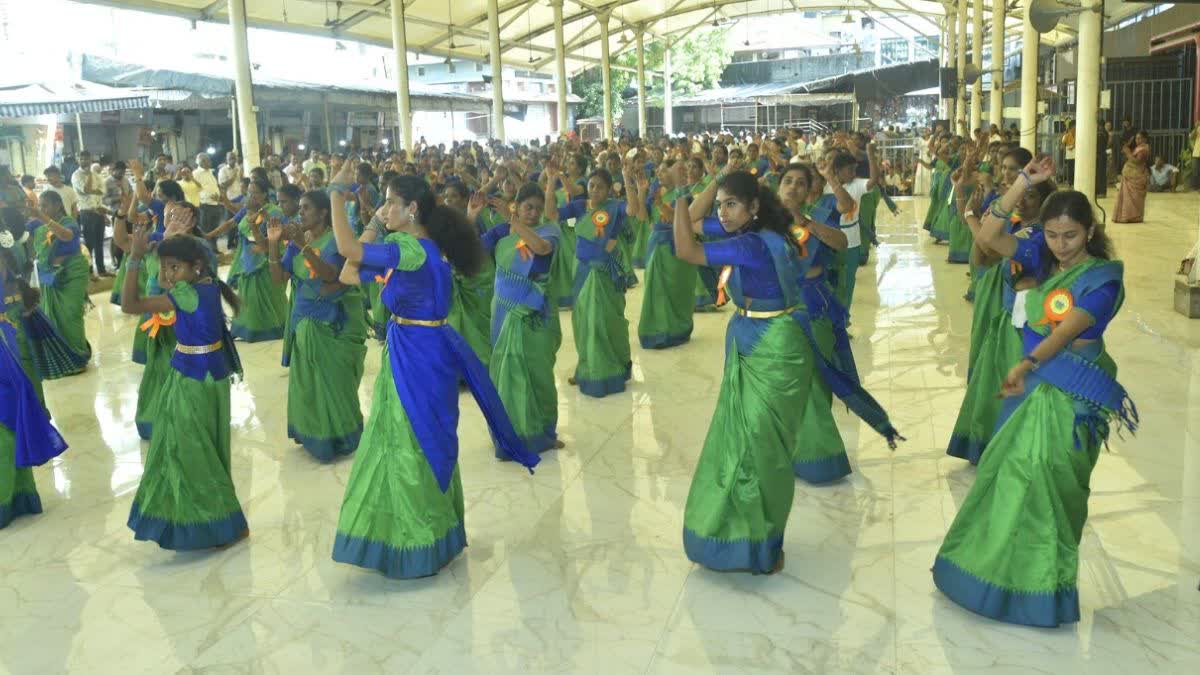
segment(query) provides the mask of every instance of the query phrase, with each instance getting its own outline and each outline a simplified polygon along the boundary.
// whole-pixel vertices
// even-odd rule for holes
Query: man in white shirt
[[[1150,168],[1150,178],[1148,190],[1151,192],[1175,192],[1178,170],[1175,166],[1165,163],[1164,159],[1161,155],[1155,157],[1154,163]]]
[[[54,191],[61,197],[65,211],[73,217],[77,217],[77,209],[78,197],[74,189],[63,181],[61,171],[57,166],[50,166],[45,169],[43,173],[47,183],[46,190]]]
[[[242,197],[242,169],[237,152],[229,151],[226,156],[226,161],[218,170],[217,180],[224,196],[227,210],[225,217],[232,217]],[[228,233],[226,240],[228,249],[233,250],[237,244],[238,234],[236,228]]]
[[[859,218],[859,209],[862,197],[874,187],[869,179],[856,177],[857,161],[851,153],[839,150],[834,153],[822,170],[822,175],[826,178],[825,194],[834,194],[837,199],[837,209],[840,215],[839,227],[847,237],[847,250],[839,256],[842,264],[835,288],[837,298],[849,312],[851,307],[855,283],[855,278],[863,251]],[[868,156],[873,163],[875,148],[871,142],[868,146]]]
[[[97,276],[113,276],[106,270],[103,250],[105,230],[105,210],[103,206],[103,199],[105,195],[104,182],[99,175],[92,171],[92,157],[89,151],[84,150],[79,153],[79,167],[71,177],[71,184],[78,197],[78,220],[85,244],[90,251]]]
[[[196,168],[192,171],[193,179],[200,187],[200,220],[199,225],[202,232],[207,233],[218,227],[224,221],[224,211],[220,199],[221,191],[218,183],[212,172],[211,159],[206,153],[199,153],[196,157]],[[212,246],[211,240],[205,239],[208,244]]]

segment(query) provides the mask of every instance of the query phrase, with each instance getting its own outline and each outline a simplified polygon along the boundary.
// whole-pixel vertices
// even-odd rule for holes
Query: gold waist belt
[[[747,318],[758,319],[769,319],[787,315],[796,311],[800,306],[795,306],[781,310],[763,311],[755,311],[743,308],[739,306],[735,308],[736,313]]]
[[[449,319],[429,320],[411,319],[392,315],[392,322],[402,326],[411,326],[438,327],[447,325]]]
[[[8,296],[4,298],[4,303],[7,305],[16,304],[22,301],[21,295],[15,294],[14,295]]]
[[[188,355],[202,355],[212,353],[221,349],[223,345],[221,341],[219,341],[208,345],[196,346],[177,344],[176,349],[180,353]]]

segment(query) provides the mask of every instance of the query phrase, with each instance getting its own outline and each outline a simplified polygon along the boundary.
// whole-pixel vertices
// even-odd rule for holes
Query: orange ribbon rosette
[[[725,289],[733,270],[733,266],[724,266],[719,276],[717,285],[718,293],[716,304],[721,306],[727,302],[727,297],[725,293]]]
[[[386,284],[389,280],[392,274],[393,270],[388,270],[385,276],[376,275],[375,280],[376,283]]]
[[[161,328],[175,325],[177,318],[174,310],[169,312],[155,313],[151,314],[149,318],[140,325],[140,329],[148,334],[151,339],[156,338]]]
[[[530,249],[528,245],[523,239],[519,239],[515,247],[520,256],[523,261],[526,261],[533,257],[533,253]]]
[[[1044,325],[1048,324],[1053,328],[1063,321],[1074,307],[1074,297],[1067,288],[1060,288],[1048,293],[1043,302],[1044,318],[1036,325]]]
[[[591,221],[595,229],[595,237],[600,238],[604,236],[606,226],[609,224],[610,220],[608,213],[604,210],[599,210],[592,212]]]
[[[806,244],[811,236],[810,230],[806,226],[796,222],[790,229],[792,235],[794,239],[799,246],[801,257],[806,258],[808,255]]]

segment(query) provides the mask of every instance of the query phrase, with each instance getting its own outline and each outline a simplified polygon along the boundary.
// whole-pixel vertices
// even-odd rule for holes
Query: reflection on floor
[[[860,372],[909,441],[894,452],[841,409],[837,413],[856,472],[828,488],[799,485],[786,539],[787,569],[775,578],[714,574],[688,564],[681,547],[682,513],[691,473],[718,393],[726,313],[700,316],[692,343],[666,352],[635,351],[635,380],[628,394],[588,400],[564,385],[575,359],[568,320],[559,365],[563,451],[550,454],[534,476],[494,460],[478,411],[464,398],[461,446],[470,548],[434,579],[400,582],[330,561],[335,523],[351,461],[321,466],[285,438],[286,371],[278,366],[279,343],[242,346],[248,376],[234,393],[234,471],[253,534],[248,541],[218,552],[173,554],[134,540],[124,524],[145,457],[132,423],[140,368],[128,361],[133,323],[98,296],[87,326],[97,353],[90,374],[47,386],[50,405],[72,448],[58,463],[36,471],[47,512],[0,530],[0,669],[15,673],[322,672],[831,673],[835,672],[1200,673],[1200,325],[1172,312],[1172,272],[1192,241],[1200,197],[1152,194],[1146,224],[1110,227],[1125,263],[1128,301],[1109,331],[1108,344],[1144,417],[1138,438],[1114,439],[1095,472],[1080,572],[1082,622],[1056,631],[1021,628],[983,620],[946,601],[932,587],[929,568],[940,541],[973,478],[972,468],[943,454],[963,391],[970,319],[965,266],[951,266],[916,224],[925,201],[903,201],[899,218],[880,212],[882,246],[860,272],[853,330]],[[380,352],[372,345],[362,396],[369,396]],[[642,298],[640,289],[630,292],[628,315],[636,320]]]

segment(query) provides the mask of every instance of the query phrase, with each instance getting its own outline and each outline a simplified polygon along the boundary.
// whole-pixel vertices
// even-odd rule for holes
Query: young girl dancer
[[[241,364],[225,322],[222,299],[237,313],[239,301],[232,289],[215,277],[206,245],[198,238],[185,235],[168,238],[158,246],[159,280],[166,294],[142,298],[137,276],[148,249],[147,231],[138,227],[132,236],[129,269],[122,292],[122,311],[128,314],[156,313],[161,317],[173,314],[177,345],[170,363],[172,370],[159,391],[154,428],[143,472],[128,521],[136,539],[154,541],[163,549],[186,550],[224,546],[248,535],[248,527],[232,481],[230,443],[230,376],[241,374]]]

